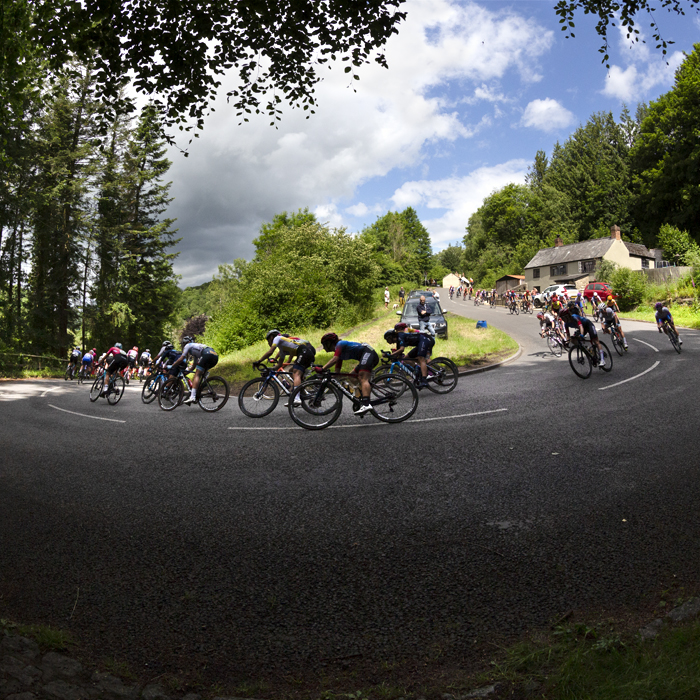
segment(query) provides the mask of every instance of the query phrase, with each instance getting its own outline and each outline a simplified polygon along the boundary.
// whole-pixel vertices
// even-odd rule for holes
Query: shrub
[[[631,310],[640,304],[644,298],[646,282],[644,277],[639,273],[631,270],[625,267],[620,267],[613,272],[610,281],[613,291],[617,296],[617,302],[621,311],[627,311]]]

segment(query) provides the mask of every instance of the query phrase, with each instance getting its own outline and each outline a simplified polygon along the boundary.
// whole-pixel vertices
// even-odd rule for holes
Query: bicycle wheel
[[[387,368],[378,371],[371,380],[371,382],[392,384],[393,377],[398,376],[406,377],[409,382],[413,382],[413,378],[407,376],[400,370],[397,369],[393,370]],[[396,388],[401,390],[405,390],[405,385],[397,383]]]
[[[173,411],[180,403],[184,397],[184,389],[181,381],[179,377],[171,377],[161,385],[158,394],[158,402],[161,409],[167,411]]]
[[[519,309],[517,305],[518,304],[514,305],[514,309],[515,315],[519,315]]]
[[[552,335],[547,335],[547,343],[549,348],[553,355],[557,357],[561,357],[563,349],[561,343],[558,338]]]
[[[671,343],[678,354],[682,353],[681,352],[681,346],[679,341],[678,336],[670,327],[668,333]]]
[[[124,379],[121,377],[117,376],[112,383],[110,387],[108,392],[107,399],[108,403],[112,405],[116,405],[121,399],[123,395],[125,386]]]
[[[259,378],[248,381],[241,389],[238,396],[238,404],[240,409],[246,416],[254,418],[263,417],[270,414],[276,407],[278,403],[280,394],[279,389],[272,381],[268,382],[262,378]]]
[[[104,380],[102,376],[98,376],[95,380],[90,390],[89,398],[91,402],[95,402],[99,397],[104,385]]]
[[[615,350],[621,357],[624,353],[624,348],[621,337],[619,336],[617,331],[613,329],[612,334],[612,343]]]
[[[416,410],[418,403],[418,394],[415,386],[403,377],[395,375],[390,382],[383,381],[379,383],[370,382],[371,393],[370,402],[372,406],[371,412],[378,420],[389,423],[397,423],[408,419]]]
[[[342,393],[333,385],[320,379],[314,378],[303,383],[294,389],[289,399],[288,408],[290,416],[297,425],[309,430],[319,430],[328,427],[334,423],[342,412]]]
[[[603,371],[610,372],[612,368],[613,364],[613,360],[609,350],[607,346],[604,342],[599,340],[599,342],[603,350],[603,355],[604,361],[601,365],[599,362],[599,366]],[[591,352],[596,352],[596,348],[591,348]]]
[[[158,394],[160,387],[164,381],[162,375],[150,377],[143,384],[141,395],[141,399],[143,403],[148,404],[155,400]]]
[[[209,376],[201,382],[199,389],[199,399],[198,401],[200,408],[208,412],[214,412],[220,410],[228,401],[230,389],[228,384],[224,378],[219,376]]]
[[[576,343],[569,350],[568,356],[571,367],[578,376],[583,379],[590,377],[592,370],[592,364],[591,359],[586,350]]]
[[[458,372],[453,362],[447,358],[438,357],[432,360],[428,364],[428,389],[434,393],[445,394],[450,392],[457,386],[458,378]]]

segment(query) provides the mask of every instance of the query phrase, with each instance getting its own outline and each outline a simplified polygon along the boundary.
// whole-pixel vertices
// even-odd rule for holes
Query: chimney
[[[560,236],[557,236],[556,240],[555,241],[555,247],[561,247],[563,246],[563,242]]]
[[[619,226],[615,225],[613,225],[610,230],[611,231],[611,235],[610,237],[615,240],[621,240],[621,235]]]

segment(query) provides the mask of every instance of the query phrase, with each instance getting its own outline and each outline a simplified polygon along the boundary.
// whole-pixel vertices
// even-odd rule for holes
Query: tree
[[[525,178],[525,182],[530,188],[535,189],[541,187],[544,181],[549,163],[546,155],[544,151],[538,149],[533,164],[528,168],[528,172]]]
[[[653,38],[658,48],[662,48],[662,55],[666,56],[669,45],[674,43],[663,39],[654,14],[655,10],[650,0],[559,0],[555,7],[555,12],[560,18],[561,30],[567,33],[567,38],[576,36],[573,31],[575,27],[574,16],[581,11],[586,15],[590,14],[598,17],[596,32],[604,40],[598,51],[603,54],[602,62],[609,68],[609,52],[608,35],[609,27],[621,26],[626,29],[628,39],[632,38],[635,42],[639,41],[639,31],[634,24],[639,15],[647,14]],[[697,9],[698,0],[688,0],[684,3],[680,0],[662,0],[661,7],[681,15],[685,15],[685,10]]]
[[[691,238],[687,231],[682,231],[672,226],[666,224],[661,226],[657,238],[658,245],[664,250],[664,259],[674,262],[677,265],[689,265],[691,260],[696,254],[700,252],[700,246],[694,241]]]
[[[662,224],[668,224],[687,231],[696,241],[700,241],[700,152],[696,144],[700,128],[700,44],[695,44],[693,51],[686,58],[677,71],[673,88],[650,105],[641,126],[640,133],[631,152],[631,160],[634,173],[635,198],[632,206],[638,213],[639,226],[646,240],[651,243]]]
[[[449,246],[436,255],[438,260],[442,266],[452,272],[459,272],[461,268],[463,249],[461,246]]]
[[[180,124],[193,117],[201,128],[204,113],[214,97],[225,72],[235,68],[238,87],[227,92],[239,114],[263,111],[278,120],[282,101],[307,109],[315,104],[313,89],[320,78],[316,67],[339,58],[346,63],[345,71],[349,73],[373,59],[381,65],[387,65],[381,49],[406,15],[396,10],[404,0],[363,0],[361,6],[342,0],[263,0],[253,3],[225,0],[214,3],[186,3],[161,0],[135,0],[129,3],[118,0],[35,0],[29,37],[56,71],[71,57],[94,60],[96,71],[96,96],[116,107],[125,105],[119,90],[121,80],[131,73],[136,91],[151,96],[168,124]]]

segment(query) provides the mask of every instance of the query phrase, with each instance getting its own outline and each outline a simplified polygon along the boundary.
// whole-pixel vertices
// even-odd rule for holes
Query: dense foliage
[[[228,352],[258,341],[269,328],[277,327],[286,331],[299,331],[306,328],[325,328],[337,323],[348,324],[366,317],[373,306],[375,289],[381,270],[374,260],[370,246],[360,237],[354,237],[341,230],[333,230],[319,223],[312,214],[305,211],[290,216],[286,213],[276,216],[271,224],[263,224],[259,237],[255,240],[256,254],[251,263],[239,265],[237,272],[226,280],[214,281],[227,296],[220,309],[207,324],[204,340],[221,352]]]
[[[240,115],[261,110],[278,120],[284,103],[307,109],[314,104],[314,86],[319,80],[318,67],[335,60],[344,61],[345,71],[357,78],[357,68],[372,60],[386,66],[382,48],[406,14],[397,10],[404,0],[364,0],[361,7],[343,0],[263,0],[253,3],[223,0],[213,3],[187,3],[158,0],[84,0],[5,0],[0,11],[0,59],[0,95],[13,103],[24,98],[26,86],[16,79],[23,77],[22,57],[29,53],[46,62],[52,70],[60,70],[68,60],[92,61],[95,71],[95,95],[103,105],[119,111],[130,103],[118,89],[125,78],[131,75],[136,91],[151,96],[169,124],[196,119],[200,124],[226,72],[233,73],[234,88],[226,93]]]
[[[152,105],[146,105],[135,120],[119,114],[112,123],[108,140],[100,150],[98,123],[101,107],[95,99],[94,71],[90,65],[71,63],[21,106],[22,126],[6,131],[6,165],[0,193],[0,349],[64,355],[70,344],[157,342],[172,314],[177,293],[169,248],[174,244],[172,220],[162,217],[170,200],[163,179],[170,167],[162,140],[160,115]]]
[[[596,113],[562,144],[556,143],[550,156],[538,151],[524,185],[510,184],[488,196],[469,220],[464,239],[463,269],[481,286],[490,287],[502,274],[519,274],[539,249],[552,246],[558,235],[565,244],[609,235],[610,225],[619,225],[626,240],[664,249],[668,260],[677,264],[687,262],[697,248],[700,235],[700,154],[697,145],[697,135],[700,131],[700,47],[699,43],[677,71],[675,85],[671,91],[649,106],[639,104],[633,117],[626,107],[617,122],[611,113]]]

